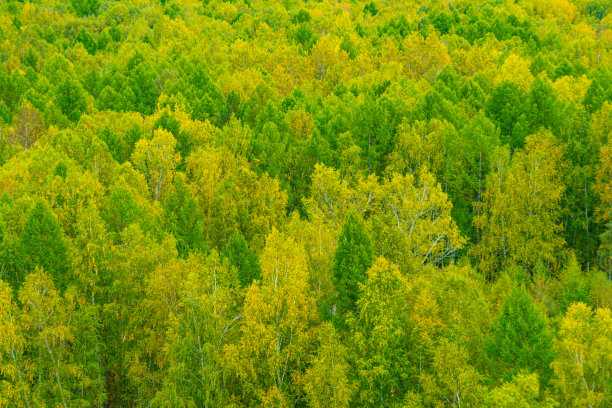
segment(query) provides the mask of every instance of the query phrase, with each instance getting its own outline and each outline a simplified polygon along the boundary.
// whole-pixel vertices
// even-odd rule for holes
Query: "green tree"
[[[167,230],[173,234],[177,241],[177,249],[180,255],[184,257],[195,251],[204,249],[206,245],[203,233],[203,217],[198,205],[197,201],[193,196],[183,174],[180,173],[174,180],[174,188],[164,200],[163,204],[164,212],[164,218]]]
[[[70,78],[65,78],[65,80],[58,86],[56,94],[55,102],[63,114],[70,120],[76,122],[87,109],[87,103],[85,97],[85,91],[80,83]]]
[[[501,142],[509,145],[511,149],[522,147],[528,131],[529,98],[525,92],[512,82],[508,81],[504,81],[493,89],[492,93],[486,108],[487,115],[499,126]]]
[[[75,365],[79,369],[77,377],[73,384],[75,394],[79,396],[80,402],[92,407],[104,407],[107,400],[107,391],[105,387],[105,380],[102,363],[103,359],[102,352],[103,348],[102,339],[100,335],[101,324],[100,319],[100,305],[83,302],[74,312],[71,324],[74,335],[71,343],[70,354],[70,363]]]
[[[134,67],[130,67],[128,62],[129,76],[127,82],[131,92],[127,92],[126,99],[131,102],[133,109],[146,115],[153,113],[159,95],[159,91],[155,81],[155,72],[151,66],[144,62],[137,62]]]
[[[232,235],[229,240],[227,245],[222,253],[222,255],[228,259],[229,263],[237,269],[237,277],[242,287],[248,287],[255,281],[261,279],[261,270],[258,259],[253,250],[249,248],[248,244],[240,232],[237,230]]]
[[[42,267],[52,276],[57,287],[64,289],[70,280],[71,262],[66,241],[62,230],[52,211],[44,201],[39,200],[29,214],[24,224],[19,243],[19,252],[24,271],[33,271],[37,265]],[[17,287],[25,276],[21,276],[19,281],[14,283]]]
[[[560,277],[559,288],[557,296],[560,311],[564,314],[573,302],[577,302],[588,303],[590,296],[590,289],[588,279],[584,275],[578,262],[574,254],[572,254],[567,262],[565,267],[561,272]]]
[[[99,0],[71,0],[72,6],[76,12],[77,16],[81,17],[90,15],[96,13],[100,5]]]
[[[553,338],[548,326],[545,315],[540,311],[527,291],[522,286],[513,290],[505,301],[500,313],[494,321],[489,334],[484,340],[484,352],[489,365],[490,379],[496,379],[500,378],[510,382],[513,376],[523,371],[535,372],[542,380],[543,384],[547,384],[552,374],[550,366],[554,356],[553,347]]]
[[[355,312],[356,304],[358,297],[359,285],[364,283],[367,277],[366,272],[372,265],[373,261],[373,250],[372,243],[364,223],[358,215],[352,210],[346,218],[345,223],[338,239],[338,245],[334,256],[332,268],[333,279],[337,293],[337,312],[342,315],[348,312]]]

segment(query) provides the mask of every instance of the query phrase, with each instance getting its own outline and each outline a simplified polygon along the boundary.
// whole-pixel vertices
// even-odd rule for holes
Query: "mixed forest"
[[[609,0],[307,0],[29,0],[0,1],[0,407],[190,407],[604,408],[612,406],[612,5]]]

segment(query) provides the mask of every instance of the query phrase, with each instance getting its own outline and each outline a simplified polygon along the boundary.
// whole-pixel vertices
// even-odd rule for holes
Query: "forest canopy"
[[[612,406],[612,6],[608,0],[429,0],[417,1],[307,0],[5,0],[0,3],[0,407],[367,407],[604,408]]]

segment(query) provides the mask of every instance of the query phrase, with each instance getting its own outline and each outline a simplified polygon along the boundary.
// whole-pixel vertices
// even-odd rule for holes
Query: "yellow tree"
[[[350,367],[346,360],[347,350],[343,345],[341,339],[331,323],[325,323],[321,328],[319,334],[319,347],[317,353],[303,378],[307,401],[312,408],[336,408],[349,407],[350,400],[353,388],[349,380]]]
[[[359,387],[356,397],[356,405],[369,407],[394,406],[398,403],[409,386],[409,382],[417,372],[416,355],[418,351],[413,337],[412,326],[408,310],[410,286],[407,280],[400,272],[397,266],[380,257],[367,272],[367,280],[361,287],[359,300],[357,306],[358,311],[349,322],[351,330],[351,345],[354,353],[355,367]]]
[[[192,255],[186,260],[174,261],[163,268],[159,268],[149,282],[146,306],[153,314],[142,323],[150,325],[148,342],[152,348],[157,348],[157,360],[161,368],[156,379],[163,384],[152,401],[152,406],[224,406],[229,390],[223,384],[222,348],[228,343],[242,314],[237,311],[238,292],[235,271],[226,260],[221,260],[216,250],[212,252],[205,260],[201,255]]]
[[[396,173],[382,185],[378,211],[373,217],[372,224],[374,242],[380,253],[397,263],[405,271],[411,270],[418,271],[430,264],[440,264],[454,256],[456,250],[462,248],[466,241],[460,234],[458,227],[451,217],[452,204],[431,173],[422,168],[418,175],[408,174],[404,176]]]
[[[529,67],[529,63],[519,56],[515,54],[512,54],[506,58],[498,74],[497,83],[500,83],[506,80],[516,83],[521,88],[525,91],[529,91],[534,80]]]
[[[67,408],[72,405],[74,396],[70,387],[79,374],[76,366],[69,362],[69,346],[74,337],[70,324],[70,311],[63,299],[55,288],[51,277],[41,269],[37,269],[28,275],[19,291],[18,298],[23,307],[22,326],[30,361],[24,365],[37,368],[30,373],[33,378],[32,401],[46,401],[52,405]]]
[[[330,316],[332,300],[335,296],[335,290],[332,278],[332,266],[337,244],[338,232],[320,218],[308,220],[301,218],[297,212],[294,212],[285,226],[284,231],[300,245],[304,245],[308,258],[311,272],[310,276],[311,292],[315,298],[320,311],[324,315]]]
[[[558,355],[552,365],[555,375],[554,382],[563,407],[587,407],[598,408],[609,407],[612,403],[612,316],[609,309],[601,308],[594,311],[583,303],[574,303],[569,309],[561,322],[561,326],[555,344],[555,349]]]
[[[0,382],[0,406],[31,407],[31,391],[29,381],[30,374],[24,358],[25,340],[22,330],[19,318],[19,311],[17,305],[13,302],[12,295],[12,290],[8,284],[0,279],[0,332],[3,334],[0,337],[0,365],[3,379]]]
[[[108,358],[107,381],[112,384],[113,394],[109,398],[117,400],[120,406],[132,397],[137,398],[139,402],[149,401],[158,386],[159,367],[163,365],[159,358],[159,344],[156,336],[151,334],[150,325],[163,330],[165,326],[159,324],[157,312],[153,307],[159,307],[159,303],[153,303],[145,299],[155,284],[166,285],[166,291],[157,298],[162,304],[169,303],[168,310],[172,309],[171,296],[177,285],[176,281],[182,278],[185,274],[183,265],[172,262],[177,257],[176,242],[169,234],[161,243],[143,232],[137,223],[125,227],[121,234],[121,244],[113,249],[111,261],[114,267],[107,272],[107,278],[111,283],[108,288],[108,300],[103,307],[103,319],[106,344],[115,352]],[[130,396],[130,389],[138,389],[138,397]],[[162,276],[152,277],[153,271]]]
[[[261,257],[262,281],[251,285],[246,293],[243,322],[240,331],[241,336],[238,342],[226,348],[226,360],[243,384],[243,393],[246,405],[256,402],[265,405],[274,401],[274,406],[292,406],[292,400],[301,392],[296,388],[298,377],[304,366],[312,347],[313,339],[312,325],[316,322],[316,310],[314,300],[310,293],[308,262],[304,249],[292,239],[275,230],[267,238],[265,247]]]
[[[388,169],[394,172],[403,173],[407,172],[412,173],[416,173],[424,166],[431,172],[435,174],[439,174],[444,162],[444,151],[442,147],[445,145],[446,132],[450,131],[451,125],[433,118],[429,123],[422,121],[417,121],[412,124],[405,122],[398,127],[396,135],[396,144],[395,148],[391,154]]]
[[[160,200],[168,187],[172,183],[174,171],[180,160],[180,155],[175,152],[176,140],[170,132],[160,128],[155,131],[152,139],[143,138],[136,143],[135,149],[132,155],[132,163],[145,175],[154,200]]]
[[[345,51],[340,49],[340,40],[335,36],[328,34],[318,40],[311,50],[311,62],[316,79],[323,83],[323,89],[327,92],[331,91],[343,77],[343,71],[348,68],[348,56]]]
[[[475,368],[468,363],[469,355],[463,348],[443,339],[435,350],[431,369],[420,376],[424,395],[423,399],[427,406],[440,407],[449,405],[453,407],[481,407],[485,393],[485,388],[482,384],[482,377]]]
[[[270,177],[266,174],[259,176],[252,171],[244,158],[234,154],[225,146],[217,148],[198,149],[187,159],[187,170],[193,183],[192,185],[204,216],[204,223],[207,228],[207,238],[211,243],[223,246],[236,229],[240,229],[247,240],[259,251],[263,246],[263,237],[270,232],[272,228],[280,226],[287,200],[287,194],[280,186],[278,180]]]
[[[445,66],[450,63],[450,58],[448,54],[446,45],[440,40],[435,32],[430,34],[425,39],[419,32],[414,32],[404,38],[403,44],[402,42],[404,67],[405,72],[415,78],[424,78],[430,81],[434,81]]]
[[[44,123],[42,116],[34,106],[30,102],[26,100],[21,105],[18,112],[13,121],[14,133],[14,138],[17,143],[21,144],[26,151],[39,139],[45,130]]]
[[[560,223],[561,211],[560,199],[564,188],[560,178],[561,149],[557,144],[553,135],[546,131],[539,134],[528,136],[524,149],[516,152],[509,166],[503,154],[497,159],[493,159],[495,170],[489,177],[484,198],[479,214],[474,219],[474,224],[481,232],[481,240],[473,249],[473,254],[479,258],[479,268],[488,276],[493,276],[499,268],[506,268],[513,263],[531,270],[539,260],[549,267],[556,267],[564,242],[560,234],[562,227]]]
[[[514,376],[510,382],[504,383],[492,390],[487,397],[483,406],[487,408],[516,408],[520,407],[543,408],[552,408],[558,405],[550,397],[540,398],[540,392],[541,388],[539,383],[537,374],[530,374],[522,373]]]
[[[351,185],[348,180],[342,178],[339,171],[321,164],[316,164],[311,180],[311,196],[304,201],[311,217],[320,218],[331,224],[338,230],[343,226],[346,215],[352,210],[361,215],[372,209],[380,191],[376,176],[372,175],[365,177],[361,176]]]

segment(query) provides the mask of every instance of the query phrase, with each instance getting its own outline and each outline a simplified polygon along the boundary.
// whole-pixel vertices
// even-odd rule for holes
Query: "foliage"
[[[606,0],[460,1],[146,0],[74,0],[10,1],[0,3],[0,407],[381,407],[606,407],[611,405],[610,312],[612,305],[612,8]]]

